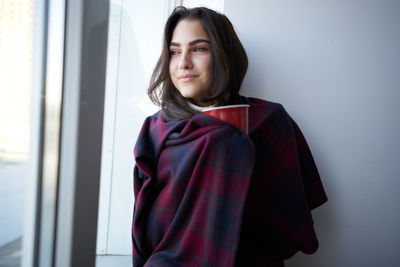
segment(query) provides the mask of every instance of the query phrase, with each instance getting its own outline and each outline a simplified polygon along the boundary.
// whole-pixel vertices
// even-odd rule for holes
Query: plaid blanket
[[[241,129],[219,120],[202,114],[196,115],[189,119],[176,122],[164,122],[159,112],[147,118],[144,123],[136,144],[134,152],[136,163],[134,170],[134,187],[135,201],[132,228],[132,249],[133,266],[283,266],[283,259],[290,257],[299,250],[312,254],[318,246],[310,210],[324,203],[327,199],[315,164],[307,144],[297,125],[280,104],[253,98],[241,97],[243,103],[250,104],[249,113],[249,135],[245,134]]]

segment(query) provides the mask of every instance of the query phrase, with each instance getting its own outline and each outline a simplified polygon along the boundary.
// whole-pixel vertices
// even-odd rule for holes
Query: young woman
[[[151,99],[161,106],[161,110],[145,120],[134,150],[136,163],[134,170],[135,207],[132,226],[133,266],[284,266],[283,260],[293,256],[298,250],[312,254],[318,246],[310,211],[322,204],[327,200],[319,175],[310,151],[300,129],[280,104],[239,95],[239,90],[247,69],[247,56],[230,22],[226,16],[206,8],[189,9],[177,7],[166,22],[162,53],[154,71],[148,92]],[[204,107],[229,105],[234,104],[249,104],[249,134],[228,123],[200,113]]]

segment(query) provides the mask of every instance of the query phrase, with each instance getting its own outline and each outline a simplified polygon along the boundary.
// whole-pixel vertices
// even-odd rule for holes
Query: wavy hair
[[[187,99],[183,97],[173,84],[169,73],[170,55],[169,49],[174,29],[181,20],[199,20],[209,38],[211,53],[211,65],[209,85],[204,91],[205,93],[199,97],[199,101],[205,103],[212,102],[219,106],[239,103],[239,91],[248,66],[248,61],[246,53],[229,20],[225,15],[204,7],[199,7],[190,9],[183,7],[176,7],[166,22],[164,32],[163,45],[161,55],[157,62],[151,78],[149,87],[147,92],[152,102],[162,107],[161,108],[163,119],[167,121],[175,121],[189,118],[200,112],[190,107],[188,103],[192,99]]]

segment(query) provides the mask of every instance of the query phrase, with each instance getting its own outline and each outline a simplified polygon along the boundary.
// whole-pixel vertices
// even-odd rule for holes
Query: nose
[[[179,68],[182,69],[189,69],[193,68],[193,65],[190,53],[186,51],[183,51],[181,54],[181,56],[179,62]]]

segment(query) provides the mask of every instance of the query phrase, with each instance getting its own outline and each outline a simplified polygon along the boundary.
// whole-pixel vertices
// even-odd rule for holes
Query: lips
[[[200,75],[190,74],[186,74],[178,76],[178,80],[182,82],[188,82],[193,80],[197,78]]]

